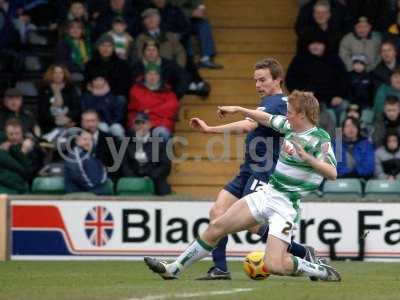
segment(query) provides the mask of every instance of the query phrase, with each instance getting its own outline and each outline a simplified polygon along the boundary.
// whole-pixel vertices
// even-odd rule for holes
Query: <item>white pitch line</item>
[[[199,297],[214,296],[232,294],[245,292],[249,292],[255,289],[251,288],[238,288],[236,289],[229,290],[215,291],[208,292],[188,293],[177,294],[161,295],[152,295],[141,298],[131,298],[127,300],[155,300],[176,299],[182,299]]]

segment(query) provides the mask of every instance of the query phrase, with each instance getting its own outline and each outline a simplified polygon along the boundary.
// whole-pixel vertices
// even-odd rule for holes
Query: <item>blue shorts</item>
[[[255,192],[259,188],[264,185],[266,185],[269,179],[269,174],[255,174],[251,172],[241,170],[241,172],[230,182],[223,188],[232,194],[239,199],[251,193]]]

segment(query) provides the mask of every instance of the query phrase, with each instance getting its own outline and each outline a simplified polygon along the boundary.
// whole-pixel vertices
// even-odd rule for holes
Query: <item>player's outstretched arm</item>
[[[254,110],[248,109],[238,106],[219,106],[218,109],[217,113],[220,118],[224,118],[227,114],[232,114],[239,113],[243,115],[245,117],[247,117],[262,125],[267,126],[269,126],[272,115],[263,111],[259,110]]]
[[[247,133],[255,129],[258,125],[257,123],[249,120],[244,120],[236,122],[226,124],[218,126],[210,126],[204,121],[198,118],[192,118],[190,121],[190,127],[198,131],[205,133],[227,133],[238,134]]]
[[[301,158],[307,162],[312,166],[314,170],[322,175],[329,180],[336,180],[337,176],[337,171],[336,167],[331,164],[324,161],[316,158],[313,156],[309,154],[298,144],[294,142],[292,142],[296,150],[296,151],[300,158]]]

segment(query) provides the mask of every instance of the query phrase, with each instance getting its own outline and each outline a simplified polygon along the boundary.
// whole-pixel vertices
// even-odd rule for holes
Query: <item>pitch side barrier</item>
[[[213,202],[209,199],[195,199],[188,197],[171,196],[167,197],[104,197],[83,195],[63,196],[40,196],[36,195],[12,196],[1,195],[0,200],[0,260],[111,260],[140,259],[145,255],[168,257],[177,255],[200,233],[206,228],[208,221],[208,212]],[[336,259],[387,261],[400,261],[400,199],[372,199],[351,198],[341,199],[333,198],[310,198],[303,201],[300,221],[295,231],[295,240],[314,246],[319,255]],[[246,232],[230,235],[227,250],[230,259],[240,259],[250,251],[263,250],[264,246],[257,236]]]

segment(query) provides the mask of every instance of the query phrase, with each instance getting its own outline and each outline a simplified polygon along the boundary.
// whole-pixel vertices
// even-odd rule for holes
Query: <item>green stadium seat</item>
[[[122,196],[126,196],[131,195],[129,196],[139,195],[137,196],[144,195],[154,195],[154,185],[153,181],[149,178],[145,177],[124,177],[120,179],[119,180],[117,184],[116,194]]]
[[[62,177],[36,177],[33,182],[32,185],[32,194],[53,195],[62,195],[65,193],[64,188],[64,178]]]
[[[0,184],[0,194],[16,195],[20,193],[16,190],[11,189],[4,186],[1,186]]]
[[[114,193],[114,184],[112,180],[111,179],[107,179],[105,191],[105,195],[113,195]]]
[[[333,197],[337,198],[338,197],[342,199],[345,198],[351,198],[358,197],[358,198],[362,196],[362,187],[361,183],[359,179],[338,179],[334,181],[326,181],[323,187],[323,197]]]
[[[369,180],[366,185],[365,194],[367,199],[390,198],[400,199],[400,181],[377,180]]]

